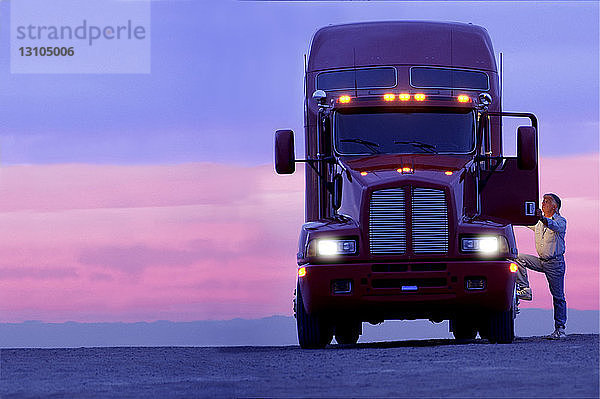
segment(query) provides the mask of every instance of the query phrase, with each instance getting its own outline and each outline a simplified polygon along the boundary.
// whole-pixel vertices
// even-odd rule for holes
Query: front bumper
[[[330,314],[336,317],[347,315],[366,321],[392,319],[415,319],[426,318],[443,320],[452,318],[459,314],[471,312],[502,311],[508,310],[512,304],[515,279],[515,273],[510,271],[510,261],[468,261],[392,263],[380,264],[376,263],[303,265],[306,269],[306,275],[298,279],[306,311],[310,313]],[[350,280],[352,289],[350,293],[334,293],[333,283],[340,280]],[[467,289],[466,281],[470,279],[485,279],[485,287],[481,289]]]

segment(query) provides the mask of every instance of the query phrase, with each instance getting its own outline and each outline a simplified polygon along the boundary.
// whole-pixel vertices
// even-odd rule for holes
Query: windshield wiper
[[[380,147],[380,145],[376,143],[356,138],[353,138],[349,139],[341,139],[340,142],[348,142],[360,144],[364,145],[370,149],[373,153],[379,153],[379,150],[376,148]]]
[[[398,144],[409,144],[421,149],[427,152],[432,153],[437,153],[436,146],[431,144],[424,143],[419,141],[396,141],[393,143]]]

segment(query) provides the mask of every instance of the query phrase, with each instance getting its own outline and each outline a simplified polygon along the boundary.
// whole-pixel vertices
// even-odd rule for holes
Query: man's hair
[[[544,194],[544,196],[550,196],[555,202],[557,206],[557,210],[560,210],[561,205],[561,201],[559,197],[555,194],[551,193],[546,193],[548,194]]]

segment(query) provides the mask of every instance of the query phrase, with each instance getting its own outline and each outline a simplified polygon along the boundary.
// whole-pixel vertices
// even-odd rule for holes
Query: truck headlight
[[[464,252],[478,252],[484,254],[491,254],[498,253],[499,249],[499,241],[498,237],[494,236],[484,236],[480,237],[461,238],[461,250]]]
[[[347,255],[356,254],[357,245],[357,241],[352,239],[314,239],[309,244],[308,252],[309,256],[326,256]]]

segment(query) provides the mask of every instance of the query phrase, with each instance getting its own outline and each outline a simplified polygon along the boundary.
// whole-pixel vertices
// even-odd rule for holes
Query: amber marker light
[[[459,95],[457,98],[458,102],[463,103],[467,103],[471,100],[469,96],[465,95]]]
[[[351,97],[347,95],[342,95],[344,96],[340,96],[338,100],[341,103],[349,103],[351,101]]]
[[[364,171],[360,173],[362,177],[363,176],[365,176],[369,173],[365,171]]]
[[[424,101],[426,98],[425,94],[419,93],[418,93],[414,95],[414,99],[417,101]]]
[[[445,171],[445,175],[451,176],[453,173],[452,171]]]
[[[395,99],[395,94],[391,93],[385,93],[383,97],[385,101],[394,101]]]
[[[509,267],[511,272],[513,273],[517,272],[518,268],[518,265],[514,263],[510,263],[510,266]]]
[[[400,93],[398,97],[400,101],[409,101],[410,99],[410,94],[406,93]]]
[[[306,274],[306,268],[304,267],[300,267],[298,270],[298,277],[304,277]]]

